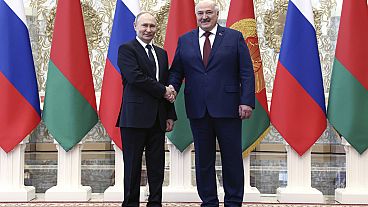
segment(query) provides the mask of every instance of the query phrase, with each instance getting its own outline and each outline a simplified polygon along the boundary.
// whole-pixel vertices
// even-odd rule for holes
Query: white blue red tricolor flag
[[[279,58],[273,90],[271,105],[271,121],[274,126],[291,147],[301,156],[316,142],[326,128],[326,115],[324,91],[318,49],[317,41],[311,2],[310,0],[289,0],[288,9],[286,19]]]
[[[100,119],[108,134],[117,146],[122,150],[122,145],[120,131],[119,127],[115,126],[118,118],[121,104],[123,91],[122,80],[120,70],[117,64],[118,56],[118,50],[120,45],[135,38],[136,34],[133,24],[134,24],[135,17],[140,11],[139,4],[139,0],[117,0],[116,7],[110,41],[106,62],[101,94],[99,111]]]
[[[5,152],[9,152],[27,136],[38,124],[40,120],[40,110],[38,90],[36,77],[30,42],[28,28],[27,28],[23,2],[22,0],[0,0],[0,90],[0,146]]]

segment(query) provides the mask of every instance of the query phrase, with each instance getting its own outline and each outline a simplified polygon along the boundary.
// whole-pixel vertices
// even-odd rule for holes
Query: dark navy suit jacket
[[[217,118],[235,118],[239,117],[238,108],[240,104],[245,104],[254,108],[255,104],[254,88],[255,88],[253,68],[248,49],[241,33],[235,30],[218,26],[217,32],[210,55],[208,64],[206,69],[203,63],[199,46],[199,30],[196,29],[183,35],[179,38],[175,56],[169,73],[169,84],[173,85],[178,92],[185,77],[185,90],[184,88],[186,110],[188,118],[195,119],[204,117],[207,108],[209,116]]]
[[[159,67],[159,81],[156,80],[156,75],[152,68],[152,64],[149,60],[146,51],[138,41],[135,39],[121,46],[120,46],[118,54],[118,63],[123,79],[123,98],[119,117],[117,122],[117,126],[121,127],[144,128],[148,128],[152,127],[158,115],[161,127],[165,132],[166,128],[166,120],[171,119],[176,120],[176,113],[173,105],[163,98],[166,90],[164,85],[167,85],[168,73],[168,59],[166,51],[158,47],[153,46],[157,56]]]

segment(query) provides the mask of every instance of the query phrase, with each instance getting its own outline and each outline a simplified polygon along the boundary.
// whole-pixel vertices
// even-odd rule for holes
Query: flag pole
[[[191,162],[192,156],[191,158],[193,148],[193,144],[189,145],[183,152],[180,152],[174,144],[167,138],[167,143],[170,154],[170,180],[169,186],[163,187],[163,202],[201,202],[196,189],[192,184],[192,171],[191,166],[192,160]]]
[[[117,201],[121,202],[124,197],[124,179],[123,181],[124,175],[124,170],[123,172],[124,166],[123,155],[122,151],[118,145],[113,141],[112,140],[113,147],[115,151],[115,182],[114,186],[111,186],[106,189],[104,193],[104,201]],[[140,189],[140,202],[143,202],[147,200],[148,189],[148,185],[146,186],[141,186]]]
[[[121,201],[124,196],[124,184],[123,180],[124,176],[124,170],[123,172],[124,167],[122,150],[112,141],[113,146],[115,153],[115,175],[114,173],[115,178],[115,182],[114,186],[111,186],[106,189],[104,193],[104,201]]]
[[[282,203],[324,203],[323,195],[320,191],[315,188],[311,188],[311,148],[301,156],[295,151],[293,149],[290,145],[286,143],[287,159],[287,174],[288,172],[287,187],[281,187],[277,189],[277,200]]]
[[[359,154],[343,137],[342,145],[343,144],[345,149],[346,155],[346,188],[340,188],[335,190],[335,200],[340,203],[345,204],[368,204],[368,177],[366,176],[368,172],[368,153],[367,149],[363,154]]]
[[[22,202],[29,201],[35,198],[35,188],[32,186],[24,186],[24,157],[26,145],[29,139],[28,135],[24,140],[17,145],[13,150],[7,153],[2,149],[0,147],[0,167],[0,202]]]
[[[244,192],[243,201],[246,202],[260,202],[261,200],[261,196],[260,192],[256,187],[252,187],[250,184],[250,153],[249,155],[243,158],[244,174]]]
[[[86,201],[90,200],[91,196],[92,190],[90,186],[81,186],[81,155],[84,140],[78,143],[71,149],[67,153],[64,149],[55,139],[53,144],[56,144],[56,148],[58,152],[58,160],[57,181],[57,185],[52,187],[45,192],[45,201]]]

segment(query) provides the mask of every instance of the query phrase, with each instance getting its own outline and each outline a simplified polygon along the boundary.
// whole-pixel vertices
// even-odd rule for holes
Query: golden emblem
[[[254,72],[255,78],[255,92],[257,93],[261,91],[261,90],[265,88],[265,83],[263,73],[262,61],[260,53],[258,40],[256,27],[256,23],[255,19],[243,19],[236,22],[232,25],[231,24],[230,28],[240,31],[243,35],[247,44],[251,57],[253,65]]]

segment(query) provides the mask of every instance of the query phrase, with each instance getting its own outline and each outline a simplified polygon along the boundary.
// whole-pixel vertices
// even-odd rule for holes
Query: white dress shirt
[[[156,53],[152,44],[152,41],[151,43],[150,41],[149,46],[150,44],[152,49],[151,50],[153,54],[155,60],[156,66],[156,80],[159,81],[159,68],[158,59]],[[147,57],[149,57],[148,52],[148,48],[147,50],[146,45],[149,45],[145,43],[140,39],[136,36],[137,41],[140,43],[145,50],[147,55]]]
[[[199,43],[202,59],[203,57],[203,48],[206,37],[204,35],[205,31],[203,29],[199,28]],[[211,48],[212,48],[215,38],[218,26],[218,24],[216,24],[216,26],[210,31],[211,33],[209,37]]]

